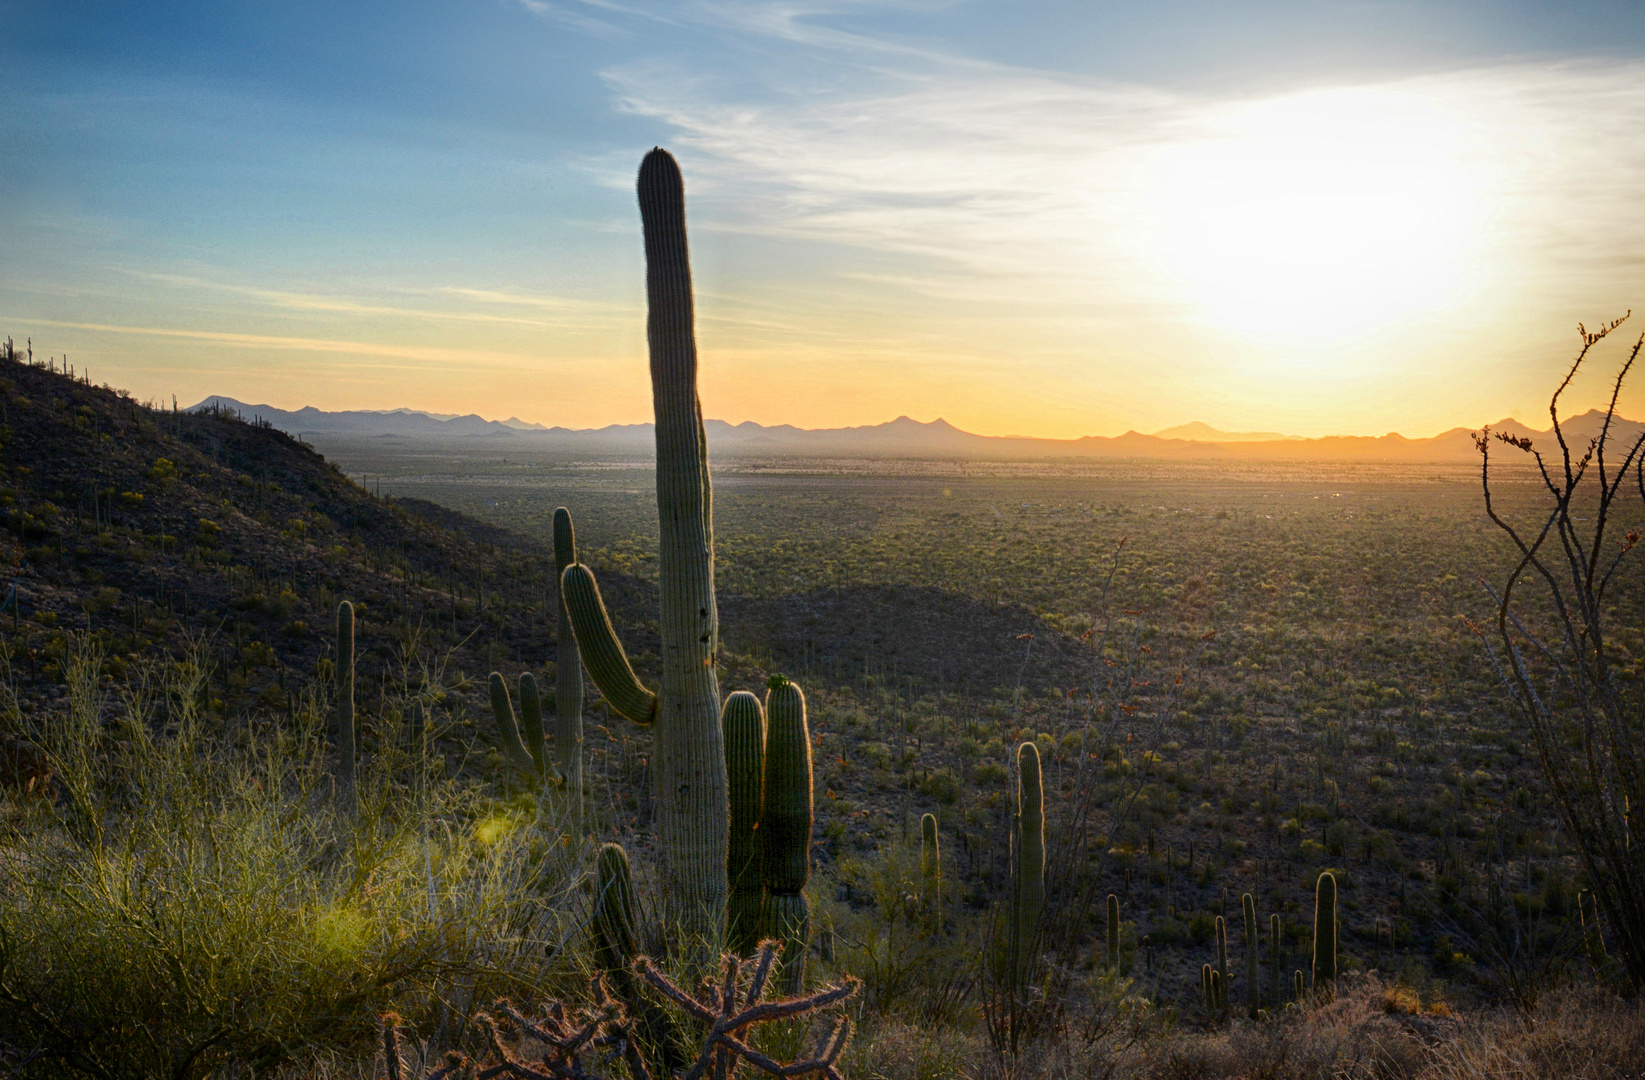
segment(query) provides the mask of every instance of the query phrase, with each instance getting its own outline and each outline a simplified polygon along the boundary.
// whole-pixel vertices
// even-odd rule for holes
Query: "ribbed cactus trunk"
[[[658,514],[661,664],[653,763],[663,875],[676,919],[687,934],[705,941],[716,939],[723,926],[727,891],[728,794],[720,724],[720,693],[717,675],[717,629],[710,486],[705,436],[697,387],[697,358],[682,176],[672,156],[659,148],[647,154],[639,170],[638,189],[647,265],[648,335],[655,419]]]
[[[565,783],[571,826],[579,836],[584,832],[583,726],[583,674],[577,640],[566,608],[561,579],[566,569],[577,561],[575,538],[572,520],[568,510],[562,506],[554,511],[553,525],[556,572],[555,581],[558,615],[554,729],[553,736],[554,753]]]
[[[727,696],[721,716],[728,778],[729,808],[727,948],[741,956],[751,956],[759,944],[765,892],[762,877],[761,836],[759,829],[763,808],[766,729],[765,713],[759,699],[750,692],[738,691]]]
[[[1044,805],[1041,766],[1037,745],[1025,741],[1018,748],[1018,792],[1014,842],[1015,869],[1009,939],[1011,979],[1019,990],[1032,969],[1039,922],[1045,899]]]
[[[782,983],[785,993],[798,994],[803,982],[804,954],[809,943],[810,913],[804,890],[809,878],[811,837],[814,823],[813,766],[805,700],[800,688],[779,675],[771,678],[765,707],[766,729],[763,807],[759,828],[763,880],[765,887],[765,936],[783,940]]]
[[[358,816],[358,794],[356,782],[356,766],[357,748],[355,708],[355,618],[352,603],[345,600],[338,605],[336,623],[335,705],[337,732],[339,806],[350,821]]]
[[[1337,884],[1333,874],[1328,871],[1321,873],[1317,883],[1314,928],[1312,973],[1314,993],[1328,999],[1334,996],[1337,977]]]
[[[1254,897],[1249,892],[1242,895],[1242,908],[1246,957],[1247,999],[1248,1013],[1254,1020],[1261,1006],[1258,925]]]

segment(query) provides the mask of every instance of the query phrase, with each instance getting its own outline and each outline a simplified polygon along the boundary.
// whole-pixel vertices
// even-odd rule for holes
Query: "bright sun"
[[[1242,105],[1218,114],[1195,136],[1165,147],[1155,161],[1153,254],[1167,279],[1207,323],[1256,338],[1305,345],[1363,335],[1453,300],[1478,229],[1479,188],[1468,167],[1457,124],[1414,95],[1385,89],[1317,91]]]

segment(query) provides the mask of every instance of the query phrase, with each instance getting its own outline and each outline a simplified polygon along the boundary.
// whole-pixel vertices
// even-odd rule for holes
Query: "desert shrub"
[[[334,809],[321,703],[312,697],[287,720],[223,722],[206,715],[203,648],[175,663],[143,667],[117,697],[99,677],[100,655],[82,638],[69,653],[65,706],[9,719],[49,755],[61,796],[8,802],[0,858],[0,1043],[19,1055],[13,1075],[191,1078],[237,1066],[258,1070],[290,1058],[368,1047],[375,1013],[390,1005],[433,1029],[462,1030],[465,1010],[502,992],[533,994],[549,978],[544,947],[565,937],[556,901],[572,873],[566,845],[545,843],[530,819],[462,786],[432,779],[424,756],[381,754],[364,772],[360,817],[350,822]]]

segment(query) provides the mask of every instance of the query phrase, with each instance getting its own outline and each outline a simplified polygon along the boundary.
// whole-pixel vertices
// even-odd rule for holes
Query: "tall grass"
[[[0,1035],[15,1075],[185,1079],[270,1066],[308,1056],[353,1052],[370,1044],[374,1015],[391,1005],[423,1033],[456,1041],[474,1006],[505,992],[530,997],[550,992],[574,921],[569,899],[581,851],[540,814],[447,777],[444,764],[403,738],[404,701],[385,706],[377,725],[376,750],[361,768],[361,812],[354,822],[336,811],[325,727],[326,703],[312,692],[285,715],[222,720],[205,711],[205,652],[201,647],[175,662],[151,662],[118,688],[103,676],[97,647],[81,639],[66,661],[67,695],[61,707],[25,717],[11,702],[4,723],[47,753],[60,787],[57,799],[8,795],[0,828]]]

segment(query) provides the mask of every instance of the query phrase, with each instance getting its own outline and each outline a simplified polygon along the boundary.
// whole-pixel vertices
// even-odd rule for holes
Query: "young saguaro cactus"
[[[1029,974],[1037,941],[1038,926],[1045,899],[1044,809],[1041,764],[1037,746],[1032,742],[1024,742],[1018,747],[1017,758],[1019,775],[1015,827],[1015,869],[1009,937],[1010,965],[1014,985],[1020,986]]]
[[[335,708],[336,714],[338,763],[338,792],[343,811],[351,819],[358,815],[358,793],[356,785],[356,764],[357,748],[355,714],[355,615],[352,603],[345,600],[338,605],[336,621]]]
[[[940,840],[937,817],[930,812],[921,817],[921,850],[920,861],[922,901],[928,928],[935,929],[940,926],[942,919],[941,895],[942,889],[941,856]]]
[[[575,563],[562,574],[563,594],[585,666],[604,697],[619,714],[640,723],[655,723],[654,779],[663,879],[678,923],[690,938],[709,941],[722,929],[726,903],[729,812],[717,664],[718,620],[715,592],[711,488],[701,407],[697,391],[697,355],[682,176],[674,158],[658,147],[643,159],[637,183],[647,265],[648,337],[655,420],[657,497],[659,522],[660,690],[654,694],[639,683],[614,635],[591,572]]]
[[[759,945],[765,891],[763,882],[760,825],[763,808],[766,732],[766,714],[758,697],[744,690],[727,696],[721,715],[728,779],[729,809],[727,949],[742,957],[752,956]]]
[[[1226,1012],[1228,1007],[1226,993],[1229,970],[1226,925],[1226,920],[1219,914],[1215,919],[1215,931],[1217,951],[1217,960],[1214,974],[1218,980],[1217,985],[1219,989],[1217,1004],[1220,1011]]]
[[[1261,1006],[1260,997],[1258,938],[1258,926],[1254,898],[1251,893],[1244,893],[1242,897],[1242,908],[1246,957],[1247,1001],[1249,1015],[1254,1019]]]
[[[1312,970],[1313,986],[1316,994],[1323,994],[1327,999],[1334,995],[1337,977],[1337,881],[1329,870],[1320,874],[1317,882],[1314,927]]]
[[[583,828],[584,781],[583,776],[583,693],[582,664],[575,636],[564,600],[561,576],[568,567],[576,562],[576,545],[572,519],[567,508],[559,507],[554,512],[553,529],[556,576],[555,583],[558,615],[555,694],[554,753],[564,780],[573,829],[581,835]]]
[[[782,959],[785,993],[798,994],[802,982],[805,950],[809,942],[810,914],[804,891],[810,872],[810,844],[814,821],[813,766],[805,700],[800,688],[779,674],[770,678],[765,706],[766,726],[763,808],[759,826],[765,899],[766,938],[779,938],[785,943]]]

